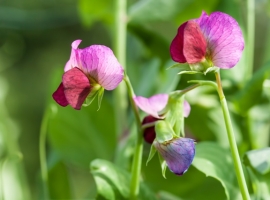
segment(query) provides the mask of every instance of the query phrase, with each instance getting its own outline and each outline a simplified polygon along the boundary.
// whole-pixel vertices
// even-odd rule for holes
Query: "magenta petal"
[[[183,111],[184,109],[183,113],[184,117],[188,117],[190,113],[191,108],[189,103],[186,101],[184,101],[184,107]]]
[[[63,83],[65,96],[69,104],[75,109],[79,110],[81,107],[86,98],[90,92],[91,88],[90,83],[87,77],[80,69],[76,68],[73,68],[63,74]]]
[[[160,118],[161,117],[157,114],[163,109],[164,109],[167,103],[168,99],[168,95],[166,94],[158,94],[148,98],[142,97],[140,96],[134,97],[134,100],[137,106],[142,110],[150,115],[151,115],[156,118]]]
[[[204,58],[206,51],[207,43],[198,25],[195,21],[188,21],[184,29],[184,40],[183,53],[188,63],[191,64],[200,62]]]
[[[187,138],[175,138],[174,140],[168,141],[164,143],[159,143],[156,141],[153,143],[157,150],[166,162],[168,167],[171,171],[177,175],[183,175],[188,169],[192,162],[194,158],[195,152],[195,147],[194,140]]]
[[[173,40],[171,44],[170,49],[171,55],[173,60],[177,62],[184,63],[186,62],[191,64],[200,62],[204,57],[206,52],[206,48],[207,44],[205,39],[198,25],[195,21],[189,21],[184,23],[179,27],[178,32],[176,36]]]
[[[64,107],[68,105],[69,104],[65,96],[64,89],[62,81],[59,86],[55,92],[54,92],[52,96],[55,101],[60,105]]]
[[[103,87],[107,90],[111,90],[115,89],[122,80],[124,75],[124,71],[122,67],[116,58],[111,49],[105,46],[101,45],[93,45],[84,49],[81,49],[80,54],[80,62],[82,67],[81,68],[84,72],[93,78]]]
[[[196,20],[208,42],[208,48],[210,52],[210,56],[214,65],[220,68],[225,68],[223,69],[231,68],[235,66],[239,60],[242,54],[244,47],[244,41],[243,37],[242,32],[236,20],[230,16],[224,13],[220,12],[215,12],[208,16],[204,11],[200,18]]]
[[[178,28],[178,32],[174,39],[173,40],[170,47],[170,52],[172,59],[176,62],[182,63],[186,63],[187,61],[185,57],[183,52],[184,40],[184,30],[187,24],[187,22],[185,22]]]

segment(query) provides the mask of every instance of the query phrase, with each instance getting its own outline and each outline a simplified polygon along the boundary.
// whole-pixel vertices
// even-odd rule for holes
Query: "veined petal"
[[[76,67],[71,69],[64,73],[63,78],[63,84],[65,96],[69,104],[75,109],[79,110],[81,107],[86,98],[90,92],[91,88],[90,83],[87,77],[79,68]]]
[[[172,42],[170,49],[172,57],[173,60],[177,62],[184,63],[186,62],[190,64],[201,62],[204,57],[206,52],[206,48],[207,44],[203,34],[202,33],[199,26],[198,25],[195,21],[189,20],[191,21],[186,22],[179,27],[178,32],[176,36]]]
[[[63,83],[61,82],[59,86],[55,92],[54,92],[52,96],[55,101],[60,105],[64,107],[68,105],[69,104],[65,96]]]
[[[195,147],[194,140],[187,138],[175,138],[174,140],[168,141],[164,143],[159,143],[156,141],[153,143],[157,150],[166,162],[170,170],[177,175],[182,175],[187,171],[193,160],[195,153]]]
[[[186,117],[186,119],[189,115],[191,110],[190,104],[186,101],[184,101],[184,105],[183,110],[184,108],[183,113],[184,117]]]
[[[163,109],[164,109],[167,103],[168,99],[169,96],[166,94],[158,94],[148,98],[147,98],[140,96],[134,97],[134,100],[137,106],[142,110],[148,114],[151,115],[156,118],[160,118],[161,117],[157,114]]]
[[[123,79],[124,71],[122,67],[116,58],[111,49],[105,46],[101,45],[93,45],[91,46],[80,50],[80,58],[81,68],[85,73],[86,74],[90,76],[99,84],[107,90],[111,90],[115,89],[122,80]]]
[[[209,53],[210,58],[215,66],[225,69],[231,68],[235,66],[241,57],[244,46],[244,41],[243,37],[242,32],[236,20],[230,16],[224,13],[220,12],[215,12],[208,16],[204,11],[200,18],[195,20],[199,25],[207,41],[207,49]]]
[[[79,62],[78,64],[79,58],[79,51],[78,47],[82,40],[76,40],[72,43],[71,47],[72,46],[70,58],[68,62],[66,64],[64,70],[65,72],[75,67],[78,67],[79,69]]]

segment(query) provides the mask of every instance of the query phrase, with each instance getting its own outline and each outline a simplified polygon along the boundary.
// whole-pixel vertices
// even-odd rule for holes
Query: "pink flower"
[[[64,106],[71,105],[75,109],[79,110],[85,100],[89,94],[95,95],[98,91],[102,89],[111,90],[115,89],[122,80],[124,71],[114,55],[111,49],[105,46],[101,45],[94,45],[87,47],[83,49],[79,49],[78,46],[82,40],[77,40],[72,43],[72,48],[70,58],[66,64],[64,70],[62,81],[56,91],[52,95],[54,99],[59,105]]]
[[[182,175],[187,171],[193,160],[195,153],[195,144],[193,139],[185,138],[175,138],[171,140],[163,143],[156,142],[155,140],[153,144],[157,150],[166,162],[168,167],[171,171],[177,175]]]
[[[178,28],[178,32],[172,42],[170,47],[170,51],[172,59],[176,62],[183,63],[189,63],[191,67],[197,64],[202,63],[203,69],[199,69],[204,71],[207,67],[213,67],[213,66],[225,69],[231,68],[235,66],[239,60],[242,54],[244,47],[244,41],[243,37],[242,32],[236,20],[230,16],[224,13],[220,12],[214,12],[209,16],[203,11],[201,16],[197,19],[190,20],[184,23]]]
[[[168,101],[169,95],[167,94],[159,94],[155,95],[150,97],[151,98],[147,98],[140,96],[134,97],[134,100],[137,106],[142,110],[148,114],[142,121],[142,125],[145,124],[149,123],[154,122],[163,118],[163,117],[159,115],[159,112],[163,110],[166,106]],[[144,135],[143,135],[146,142],[152,144],[156,136],[155,130],[154,126],[143,129],[145,130],[144,131]],[[183,113],[184,111],[184,117],[188,117],[191,108],[190,107],[189,103],[186,101],[184,101],[184,108]]]

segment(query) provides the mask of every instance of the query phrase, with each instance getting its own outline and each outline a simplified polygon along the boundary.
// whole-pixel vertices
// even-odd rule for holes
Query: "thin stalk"
[[[113,37],[114,45],[114,52],[118,60],[124,69],[125,69],[126,63],[126,30],[127,22],[126,17],[127,19],[126,8],[126,0],[115,0],[114,25],[114,39]],[[116,122],[116,133],[119,135],[123,133],[126,127],[127,121],[127,116],[126,112],[128,107],[128,102],[126,98],[127,92],[125,87],[123,83],[121,83],[114,91],[113,95],[114,101],[114,110]]]
[[[4,171],[4,164],[6,160],[7,159],[3,158],[2,159],[0,162],[0,198],[1,200],[5,200],[4,187],[4,177],[3,179]]]
[[[247,69],[245,69],[245,76],[243,76],[247,79],[245,81],[249,80],[251,78],[253,71],[254,53],[254,49],[255,31],[255,1],[253,0],[248,0],[247,3],[247,44],[248,48],[246,49],[247,51],[246,61],[247,60],[246,66],[247,64]]]
[[[126,75],[124,79],[126,84],[128,93],[130,100],[131,106],[134,113],[136,122],[137,130],[137,139],[134,154],[132,165],[131,174],[130,194],[130,199],[132,200],[136,200],[138,196],[139,192],[140,182],[140,176],[142,159],[143,147],[142,127],[138,109],[133,99],[135,96],[133,89],[128,77]]]
[[[215,72],[216,80],[218,87],[218,92],[220,99],[221,104],[225,122],[229,142],[233,160],[235,170],[238,182],[243,199],[244,200],[250,200],[250,198],[242,167],[241,161],[239,155],[235,138],[232,125],[230,116],[225,96],[224,95],[222,87],[221,82],[219,71]]]
[[[51,113],[51,109],[50,107],[46,109],[41,123],[40,135],[39,140],[39,148],[40,160],[41,172],[41,176],[43,184],[43,187],[44,199],[51,199],[49,198],[48,181],[48,173],[46,157],[46,137],[48,122]]]

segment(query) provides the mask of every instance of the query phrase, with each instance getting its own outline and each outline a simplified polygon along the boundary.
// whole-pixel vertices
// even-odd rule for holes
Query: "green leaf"
[[[97,185],[98,191],[98,193],[104,197],[106,199],[127,199],[129,198],[130,188],[130,174],[122,168],[119,167],[108,161],[99,159],[95,159],[97,160],[92,161],[90,165],[91,172],[93,175]],[[152,200],[156,199],[154,194],[143,184],[141,184],[140,189],[139,199],[148,199]]]
[[[185,0],[141,0],[129,8],[128,13],[131,23],[143,23],[153,21],[164,21],[172,19],[172,18],[185,9],[185,7],[191,3],[193,1]]]
[[[216,179],[221,183],[224,188],[227,199],[238,199],[239,195],[239,191],[236,176],[234,170],[234,168],[231,157],[231,153],[227,150],[215,143],[209,142],[201,142],[196,145],[196,154],[192,165],[202,172],[207,176],[210,176]]]
[[[270,62],[268,62],[262,67],[257,71],[255,73],[253,76],[241,90],[234,96],[233,100],[237,110],[241,113],[245,114],[249,109],[260,101],[262,96],[263,87],[263,83],[266,78],[269,77],[270,73]]]
[[[252,187],[254,192],[254,199],[260,199],[265,200],[263,199],[268,199],[270,195],[270,173],[263,175],[262,175],[251,169],[248,165],[247,170],[252,183]]]
[[[269,173],[270,171],[270,147],[256,150],[249,151],[245,154],[244,159],[244,163],[252,168],[259,173],[263,175]]]
[[[72,199],[71,190],[72,192],[71,188],[68,171],[66,165],[54,155],[53,158],[54,159],[50,161],[49,166],[48,172],[49,190],[50,198],[53,199]]]
[[[50,142],[53,148],[64,160],[81,166],[88,167],[89,161],[99,157],[107,159],[112,158],[116,144],[116,137],[114,119],[114,113],[113,108],[109,101],[107,96],[105,95],[103,99],[102,106],[98,112],[97,107],[94,103],[87,107],[82,107],[82,109],[78,111],[73,109],[69,106],[63,108],[54,104],[53,105],[57,113],[49,120],[48,130]]]

